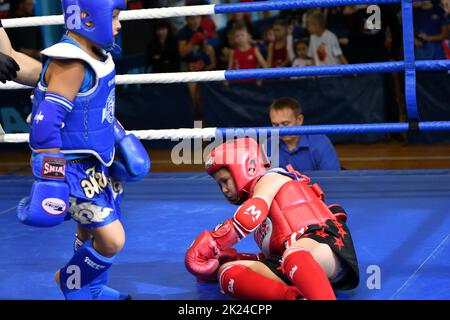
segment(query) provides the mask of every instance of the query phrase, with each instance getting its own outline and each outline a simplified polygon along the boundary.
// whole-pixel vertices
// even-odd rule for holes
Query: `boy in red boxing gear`
[[[257,47],[251,45],[251,37],[248,32],[247,27],[243,24],[239,24],[241,25],[237,25],[232,29],[234,41],[236,47],[231,51],[228,62],[228,70],[243,69],[247,69],[266,68],[268,67],[267,63],[263,57],[261,53]],[[251,79],[243,79],[241,80],[236,80],[236,82],[241,83],[247,83],[255,81]],[[226,80],[223,85],[227,86],[230,84]],[[261,80],[257,80],[257,84],[260,85],[262,84]]]
[[[324,201],[324,193],[317,184],[310,184],[310,179],[293,170],[288,171],[278,168],[271,169],[264,152],[252,138],[240,138],[223,144],[213,149],[206,165],[206,170],[219,184],[223,193],[229,202],[240,205],[232,219],[227,220],[212,231],[203,231],[192,244],[186,253],[185,262],[188,271],[199,277],[218,277],[221,291],[234,298],[243,299],[262,300],[297,299],[302,298],[314,300],[335,299],[334,289],[353,289],[359,284],[358,263],[349,230],[345,224],[346,218],[345,211],[338,205],[327,206]],[[230,253],[230,247],[252,232],[264,256],[260,261],[254,257],[242,260]],[[224,255],[230,260],[237,260],[224,263]]]

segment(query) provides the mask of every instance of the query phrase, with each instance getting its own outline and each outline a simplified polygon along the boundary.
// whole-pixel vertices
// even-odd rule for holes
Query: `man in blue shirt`
[[[280,137],[279,146],[279,167],[285,167],[290,163],[297,171],[320,170],[340,170],[340,165],[338,157],[334,148],[328,137],[324,135],[303,135],[301,136],[286,136]],[[304,118],[300,104],[296,99],[286,97],[275,100],[270,107],[269,111],[271,122],[274,127],[283,126],[302,126]]]

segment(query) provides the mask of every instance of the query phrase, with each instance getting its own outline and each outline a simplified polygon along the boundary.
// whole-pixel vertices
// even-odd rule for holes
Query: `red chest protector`
[[[255,240],[266,257],[272,254],[282,254],[285,249],[285,242],[292,234],[305,228],[306,226],[323,222],[330,219],[336,219],[335,215],[333,214],[323,200],[324,193],[318,184],[309,185],[310,179],[303,175],[299,181],[293,180],[286,183],[282,186],[276,195],[271,205],[268,217],[255,231],[254,236]]]

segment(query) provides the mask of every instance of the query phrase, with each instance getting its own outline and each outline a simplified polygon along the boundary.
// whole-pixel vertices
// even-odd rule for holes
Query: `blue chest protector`
[[[42,52],[46,59],[40,81],[35,89],[32,115],[34,119],[36,110],[44,98],[47,90],[47,85],[44,80],[45,73],[52,60],[76,59],[84,62],[86,71],[85,76],[80,90],[73,102],[73,108],[66,118],[61,131],[62,146],[61,152],[69,156],[72,155],[94,155],[103,165],[110,166],[114,159],[115,150],[114,129],[113,125],[115,108],[115,66],[110,54],[106,55],[106,61],[100,61],[93,58],[80,48],[77,43],[65,35],[60,42]],[[33,150],[33,141],[29,141]]]

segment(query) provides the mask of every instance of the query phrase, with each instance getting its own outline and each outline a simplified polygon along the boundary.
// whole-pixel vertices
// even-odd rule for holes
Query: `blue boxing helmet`
[[[115,42],[115,41],[112,29],[113,18],[113,13],[115,9],[119,9],[123,10],[127,8],[126,0],[61,0],[65,24],[67,30],[82,36],[108,52],[115,52],[120,51],[120,47]]]

